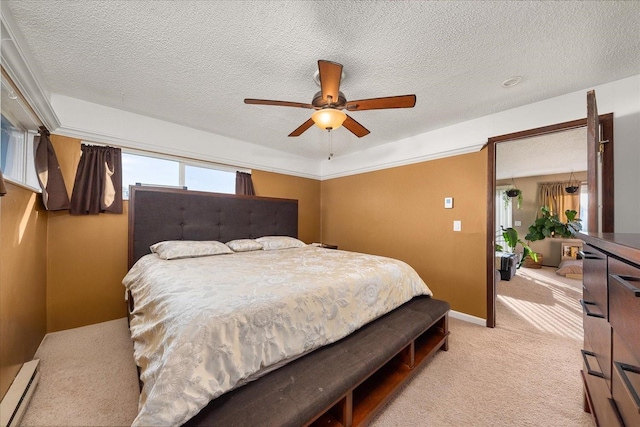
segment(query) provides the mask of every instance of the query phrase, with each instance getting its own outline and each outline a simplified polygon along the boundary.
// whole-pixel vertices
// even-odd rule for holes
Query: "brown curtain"
[[[559,219],[563,222],[567,222],[567,218],[565,214],[565,210],[574,210],[578,212],[580,211],[580,197],[579,192],[571,194],[565,192],[565,188],[576,183],[564,182],[554,182],[552,183],[539,183],[539,207],[546,206],[552,215],[557,214]],[[537,216],[541,215],[541,211],[538,211]]]
[[[43,125],[39,130],[39,134],[34,137],[35,165],[38,180],[42,190],[42,197],[44,205],[47,210],[62,210],[69,209],[70,205],[69,198],[57,157],[50,139],[50,133]]]
[[[70,213],[76,215],[96,214],[104,212],[122,213],[122,182],[121,149],[112,147],[86,145],[82,143],[81,150],[81,156],[76,175],[72,195]]]
[[[6,195],[7,191],[5,185],[5,183],[2,172],[0,169],[0,197]]]
[[[255,192],[252,180],[251,174],[237,171],[236,174],[236,195],[255,195]]]

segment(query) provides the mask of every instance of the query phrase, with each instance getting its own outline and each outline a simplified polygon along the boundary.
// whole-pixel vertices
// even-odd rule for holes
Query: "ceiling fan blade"
[[[365,136],[371,132],[351,117],[348,114],[346,118],[342,125],[346,128],[359,138]]]
[[[314,125],[314,121],[310,118],[287,136],[291,137],[295,137],[299,136],[308,129],[312,126]]]
[[[323,100],[329,102],[328,97],[331,97],[331,103],[336,103],[339,99],[339,90],[343,65],[330,61],[320,60],[318,61],[319,77]]]
[[[294,102],[282,101],[255,99],[246,98],[244,101],[245,104],[268,105],[278,106],[293,107],[306,108],[313,109],[317,108],[311,104]]]
[[[416,100],[416,95],[412,94],[413,95],[408,95],[387,97],[375,98],[352,101],[347,102],[346,107],[347,111],[357,111],[379,109],[404,108],[411,108],[415,106]]]

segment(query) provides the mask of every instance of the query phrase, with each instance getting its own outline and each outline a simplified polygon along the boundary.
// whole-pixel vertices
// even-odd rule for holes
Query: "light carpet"
[[[375,427],[396,426],[555,426],[593,427],[590,415],[582,411],[582,389],[579,371],[582,364],[580,353],[582,338],[581,281],[554,275],[555,269],[545,268],[538,270],[522,268],[512,280],[498,282],[497,327],[492,329],[450,318],[450,344],[448,352],[438,352],[384,409],[372,423]],[[125,318],[109,322],[47,335],[36,355],[41,361],[41,380],[23,421],[23,426],[128,426],[136,415],[138,391],[136,372],[132,357],[132,347]]]
[[[139,390],[137,378],[137,371],[133,357],[133,346],[128,330],[127,318],[122,318],[108,322],[47,334],[36,353],[34,359],[40,359],[40,367],[41,377],[21,424],[23,426],[130,426],[137,413]]]
[[[498,282],[497,313],[497,326],[492,329],[452,319],[449,351],[438,353],[425,369],[421,370],[373,422],[375,427],[392,426],[564,426],[593,427],[591,416],[583,411],[583,391],[581,381],[582,310],[579,302],[582,290],[582,281],[557,276],[553,268],[531,269],[521,268],[511,280]]]

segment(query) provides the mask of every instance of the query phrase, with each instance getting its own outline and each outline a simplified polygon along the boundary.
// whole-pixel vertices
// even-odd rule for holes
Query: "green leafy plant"
[[[524,260],[527,256],[531,257],[537,263],[537,255],[524,241],[519,238],[519,235],[517,230],[511,227],[505,229],[505,228],[501,226],[502,231],[502,235],[507,245],[509,252],[515,253],[515,248],[519,243],[523,248],[523,255],[520,260],[517,268],[520,268]],[[501,245],[496,245],[496,248],[501,248],[498,250],[502,250]]]
[[[505,208],[509,208],[508,207],[512,200],[512,198],[516,198],[517,202],[516,203],[516,208],[521,209],[523,199],[522,190],[515,188],[510,188],[502,193],[503,203],[504,201]]]
[[[566,210],[565,214],[567,218],[567,222],[565,223],[559,220],[558,215],[550,213],[547,206],[541,207],[542,215],[539,219],[538,217],[533,224],[528,227],[528,234],[524,237],[528,241],[533,241],[542,240],[548,237],[552,237],[557,236],[565,238],[569,238],[582,229],[581,219],[576,218],[577,212],[574,210]]]

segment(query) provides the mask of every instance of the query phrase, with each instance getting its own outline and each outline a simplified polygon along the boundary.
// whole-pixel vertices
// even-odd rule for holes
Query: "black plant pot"
[[[572,194],[576,193],[579,188],[580,187],[574,186],[569,186],[565,188],[566,193]]]
[[[511,190],[507,190],[506,193],[509,197],[516,197],[520,194],[520,190],[516,189],[509,189]]]

